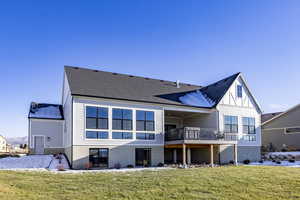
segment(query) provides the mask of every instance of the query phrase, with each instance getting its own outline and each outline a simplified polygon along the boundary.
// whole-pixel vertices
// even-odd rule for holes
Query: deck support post
[[[173,163],[176,164],[177,162],[177,151],[176,147],[173,151]]]
[[[191,148],[187,148],[187,164],[190,165],[191,163]]]
[[[237,165],[238,165],[238,161],[237,156],[238,158],[237,153],[238,155],[237,150],[237,144],[234,144],[234,164]]]
[[[214,147],[213,144],[210,144],[210,166],[213,167],[214,167],[214,161],[213,148]]]
[[[183,166],[185,169],[186,165],[186,146],[187,145],[183,144],[183,152],[182,150],[183,154]]]

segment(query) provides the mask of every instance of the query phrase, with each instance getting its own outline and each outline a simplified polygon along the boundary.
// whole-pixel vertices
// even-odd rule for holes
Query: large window
[[[255,134],[255,118],[245,117],[243,117],[243,133],[246,134]]]
[[[224,132],[229,133],[238,133],[238,117],[236,116],[224,116]]]
[[[118,109],[114,108],[112,111],[113,113],[113,124],[112,126],[113,130],[132,130],[132,110],[124,109]]]
[[[86,128],[89,129],[108,129],[108,108],[100,107],[93,107],[87,106],[86,109]]]
[[[89,139],[108,139],[108,132],[104,132],[90,131],[86,131],[86,138]]]
[[[155,138],[155,134],[153,133],[136,133],[136,139],[139,140],[154,140]]]
[[[133,139],[133,136],[131,132],[113,132],[112,135],[112,139]]]
[[[139,131],[154,131],[155,127],[154,129],[155,124],[154,119],[154,112],[152,111],[136,111],[136,130]]]

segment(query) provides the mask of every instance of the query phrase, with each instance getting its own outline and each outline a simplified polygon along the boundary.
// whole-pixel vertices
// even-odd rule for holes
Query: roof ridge
[[[148,80],[162,81],[163,82],[176,83],[176,81],[165,80],[161,79],[145,77],[137,75],[128,74],[115,72],[99,70],[97,69],[86,68],[82,67],[74,66],[65,65],[64,68],[75,69],[85,70],[89,71],[100,72],[110,73],[115,75],[119,75],[126,76],[134,78],[134,77],[136,78],[140,78]],[[203,87],[203,86],[198,85],[190,83],[184,82],[180,82],[180,84],[182,84],[190,86]]]

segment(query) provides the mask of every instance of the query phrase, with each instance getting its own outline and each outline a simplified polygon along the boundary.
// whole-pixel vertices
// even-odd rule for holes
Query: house
[[[0,135],[0,153],[7,153],[8,152],[7,143],[7,142],[4,136]]]
[[[270,148],[271,145],[273,151],[290,150],[300,150],[300,104],[299,104],[284,112],[280,112],[267,114],[262,115],[262,142],[263,146]]]
[[[198,85],[142,77],[67,66],[64,69],[63,91],[60,105],[32,103],[29,114],[29,144],[30,152],[34,154],[53,153],[61,152],[65,153],[74,169],[81,169],[91,165],[94,168],[110,168],[118,166],[125,167],[129,165],[138,166],[156,166],[162,163],[177,163],[188,164],[205,162],[212,165],[216,163],[240,162],[246,159],[256,161],[260,159],[261,137],[261,109],[249,89],[241,73],[238,73],[212,84],[203,87]]]

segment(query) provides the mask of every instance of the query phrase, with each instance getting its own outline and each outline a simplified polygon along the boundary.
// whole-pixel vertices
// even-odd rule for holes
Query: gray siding
[[[255,161],[259,161],[261,158],[261,147],[259,146],[238,146],[238,162],[242,163],[244,160],[248,159],[253,162]],[[223,164],[229,163],[229,162],[234,160],[234,150],[233,146],[229,145],[220,145],[220,163]]]
[[[73,146],[73,162],[72,164],[74,169],[84,169],[85,165],[89,162],[89,149],[92,148],[108,148],[109,150],[109,168],[113,168],[117,163],[121,164],[121,167],[126,167],[127,165],[131,165],[135,166],[135,149],[138,148],[151,148],[151,152],[152,166],[156,166],[160,163],[164,163],[164,147],[162,146],[150,146],[152,147],[146,146],[128,146],[130,145],[124,146],[104,146],[100,145],[102,146]]]
[[[266,146],[270,144],[271,142],[273,146],[274,146],[276,151],[281,151],[283,147],[283,145],[285,145],[291,148],[300,150],[300,133],[289,134],[285,134],[285,130],[283,129],[279,129],[265,130],[263,129],[262,141],[264,146]]]

